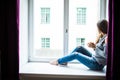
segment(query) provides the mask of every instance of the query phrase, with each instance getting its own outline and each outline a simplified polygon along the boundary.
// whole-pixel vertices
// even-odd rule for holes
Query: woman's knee
[[[82,46],[77,46],[77,48],[80,48],[84,46]]]
[[[74,55],[77,55],[78,53],[79,52],[74,52]]]
[[[77,46],[77,49],[80,50],[84,50],[86,49],[82,46]]]
[[[72,57],[76,58],[76,57],[79,53],[78,52],[74,52],[72,55],[71,53]]]

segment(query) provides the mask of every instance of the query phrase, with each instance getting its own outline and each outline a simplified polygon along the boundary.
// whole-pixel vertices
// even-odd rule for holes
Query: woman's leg
[[[92,53],[82,46],[79,46],[75,48],[72,52],[73,53],[74,52],[78,52],[90,57],[92,57]]]
[[[69,62],[76,59],[77,60],[89,68],[93,70],[100,70],[104,67],[103,66],[98,64],[93,58],[85,55],[77,52],[74,52],[70,54],[58,59],[58,64],[61,64]]]
[[[88,50],[81,46],[79,46],[75,48],[71,53],[71,54],[75,52],[78,52],[87,56],[92,57],[92,52],[91,54]],[[60,65],[67,65],[67,62],[65,62]],[[72,55],[68,54],[67,57]],[[57,63],[56,61],[55,63]],[[66,56],[65,55],[65,57],[66,57]]]
[[[74,59],[72,56],[74,52],[78,52],[84,55],[91,57],[92,56],[92,52],[91,54],[88,50],[81,46],[77,47],[69,54],[63,57],[58,59],[58,60],[51,61],[50,64],[56,65],[60,64],[63,65],[67,65],[67,62],[72,60],[73,59]],[[59,60],[60,60],[60,61],[59,62]],[[62,61],[61,62],[61,60],[62,60]]]

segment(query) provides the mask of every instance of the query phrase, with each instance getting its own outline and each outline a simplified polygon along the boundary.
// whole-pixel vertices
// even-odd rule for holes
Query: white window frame
[[[32,38],[34,34],[33,31],[33,20],[32,22],[33,18],[33,15],[32,17],[33,13],[33,0],[28,0],[28,14],[29,12],[28,17],[28,21],[29,19],[28,26],[29,26],[28,29],[28,36],[29,34],[28,39],[29,37],[28,42],[28,50],[29,58],[28,56],[30,62],[31,61],[38,61],[47,62],[51,60],[53,58],[34,58],[33,56],[33,52],[32,54],[33,50],[33,38]],[[68,53],[68,42],[69,30],[68,32],[69,28],[69,0],[64,0],[64,27],[63,25],[64,29],[64,46],[63,51],[64,49],[64,55],[67,55]],[[107,18],[105,17],[106,15],[106,8],[104,7],[106,7],[105,3],[106,5],[106,1],[104,0],[100,0],[100,10],[99,8],[100,12],[100,19]],[[104,5],[104,6],[102,5],[103,3]]]
[[[33,40],[32,38],[28,36],[28,34],[32,36],[33,36],[32,27],[34,25],[30,22],[32,22],[33,16],[28,16],[33,14],[32,11],[28,9],[32,9],[33,7],[33,6],[30,2],[30,0],[20,0],[20,27],[19,31],[20,29],[19,34],[19,54],[20,58],[19,56],[20,62],[20,66],[24,65],[25,64],[30,62],[29,59],[29,58],[31,54],[29,53],[33,51],[29,48],[32,48],[32,45],[34,44],[31,44],[30,47],[28,42],[30,42],[30,44]],[[64,20],[64,27],[65,25],[64,30],[66,33],[64,35],[65,40],[64,43],[68,44],[68,36],[67,31],[68,33],[69,20],[68,22],[69,18],[68,16],[69,10],[66,8],[69,8],[69,3],[68,5],[69,0],[64,0],[65,5],[64,8],[64,17],[65,15]],[[106,9],[106,6],[109,6],[105,3],[108,3],[108,0],[100,0],[102,5],[104,2],[104,5],[100,6],[101,14],[100,12],[101,16],[100,19],[106,18],[107,19],[106,15],[107,15],[108,12],[105,11],[109,8],[107,7]],[[65,48],[64,52],[66,56],[68,49],[68,45],[64,45],[64,50]],[[31,27],[31,28],[28,28],[28,26]],[[30,11],[31,11],[31,12],[27,12]],[[105,13],[102,13],[103,12]]]
[[[29,36],[28,43],[28,56],[29,54],[28,61],[31,62],[37,62],[35,61],[44,62],[48,62],[54,58],[38,58],[40,59],[32,57],[30,56],[33,56],[33,52],[32,54],[33,50],[33,38],[32,38],[34,34],[33,31],[33,20],[32,22],[33,18],[33,15],[32,17],[33,13],[33,3],[34,5],[33,0],[28,0],[28,14],[29,12],[28,17],[28,21],[29,19],[28,24],[28,38]],[[68,33],[69,19],[69,14],[68,16],[69,12],[69,0],[64,0],[64,26],[63,24],[64,30],[64,46],[63,51],[64,49],[64,54],[62,55],[66,55],[68,52]]]
[[[92,79],[99,80],[97,79],[101,80],[105,80],[105,74],[101,75],[97,74],[93,75],[90,75],[95,73],[93,71],[88,73],[88,74],[83,73],[85,74],[71,73],[74,75],[70,75],[69,76],[68,71],[65,70],[61,71],[61,68],[64,68],[62,67],[57,67],[58,69],[53,70],[57,73],[52,75],[51,76],[51,72],[47,72],[47,74],[42,73],[42,71],[45,71],[45,72],[48,71],[46,66],[46,68],[42,67],[43,68],[40,68],[42,64],[43,65],[45,66],[47,65],[44,65],[45,63],[44,64],[42,63],[39,62],[39,63],[35,65],[35,64],[31,62],[30,63],[28,59],[29,55],[29,51],[28,40],[32,41],[33,40],[29,38],[28,35],[28,33],[29,29],[28,31],[29,28],[27,27],[31,25],[28,25],[28,19],[32,18],[31,19],[33,18],[27,15],[29,14],[27,13],[31,14],[33,14],[28,12],[28,7],[29,1],[27,0],[20,0],[20,18],[19,33],[19,70],[20,78],[23,79],[28,79],[28,80],[32,78],[32,79],[36,80],[34,79],[47,79],[54,78],[52,79],[56,78],[55,79],[59,78],[58,79],[62,78],[63,79],[70,78],[81,79],[85,79],[87,80],[91,78]],[[64,31],[67,31],[67,28],[65,28]],[[67,67],[66,69],[70,71]],[[56,70],[58,70],[59,68],[60,72]],[[108,9],[108,8],[109,7],[105,8]],[[106,19],[108,19],[107,16]],[[55,66],[52,67],[55,68]],[[38,73],[36,71],[37,69]],[[67,73],[64,72],[66,71]],[[64,19],[66,19],[65,17]],[[67,25],[66,23],[65,25]],[[67,52],[66,50],[65,52]],[[83,69],[82,67],[81,69]],[[43,70],[45,69],[46,69],[46,70]],[[51,68],[48,68],[49,69]],[[64,73],[61,73],[62,72]]]
[[[100,0],[100,19],[104,19],[108,20],[108,0]]]

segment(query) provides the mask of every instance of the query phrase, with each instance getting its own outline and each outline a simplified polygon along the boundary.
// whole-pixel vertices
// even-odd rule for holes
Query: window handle
[[[65,32],[68,33],[68,29],[67,28]]]

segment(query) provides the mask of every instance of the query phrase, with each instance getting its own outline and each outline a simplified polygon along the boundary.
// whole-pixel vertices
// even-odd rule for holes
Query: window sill
[[[30,62],[32,63],[28,63],[24,65],[24,66],[20,68],[20,76],[21,80],[37,80],[41,79],[44,80],[45,77],[45,80],[52,78],[51,80],[54,79],[60,79],[58,78],[67,79],[76,79],[89,80],[87,79],[92,80],[105,80],[105,73],[104,69],[103,71],[93,71],[88,69],[88,68],[81,64],[73,64],[71,63],[67,65],[69,66],[58,66],[52,65],[48,63],[36,63]]]

